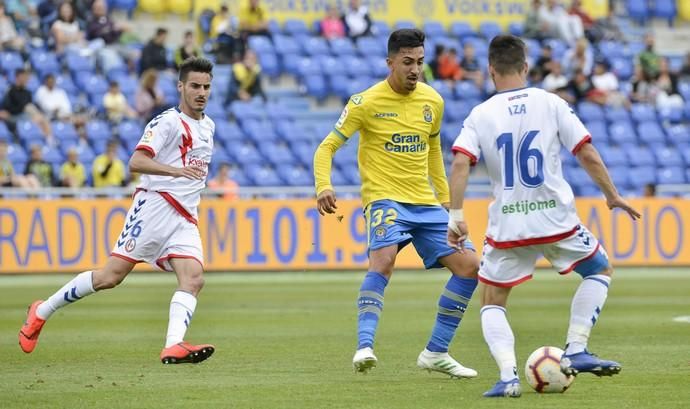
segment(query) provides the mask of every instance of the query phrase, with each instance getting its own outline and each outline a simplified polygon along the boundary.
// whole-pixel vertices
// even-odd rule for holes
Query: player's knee
[[[203,287],[205,283],[205,279],[204,279],[203,275],[199,274],[200,275],[195,275],[187,277],[182,281],[180,283],[180,288],[185,291],[190,293],[196,296],[200,292]]]
[[[93,286],[96,291],[113,288],[119,285],[123,281],[127,274],[120,274],[119,272],[102,270],[100,271],[94,271],[93,278]]]

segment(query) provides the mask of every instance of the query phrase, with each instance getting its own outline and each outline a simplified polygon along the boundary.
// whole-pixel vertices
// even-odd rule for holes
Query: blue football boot
[[[518,378],[513,379],[508,381],[498,381],[494,386],[494,387],[483,394],[484,397],[509,397],[516,398],[521,396],[521,387],[520,382]]]
[[[569,355],[564,354],[561,358],[560,365],[562,372],[567,375],[576,375],[582,372],[587,372],[592,373],[598,376],[611,376],[619,373],[622,369],[620,364],[614,361],[603,360],[592,354],[586,350],[585,351]]]

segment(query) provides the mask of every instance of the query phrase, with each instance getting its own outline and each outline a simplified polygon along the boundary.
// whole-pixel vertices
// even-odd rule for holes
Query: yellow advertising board
[[[208,200],[201,202],[199,227],[203,243],[206,269],[219,271],[291,270],[364,269],[367,263],[366,234],[359,200],[338,200],[339,214],[321,217],[315,209],[313,200],[258,200],[231,202]],[[122,227],[130,201],[94,200],[36,201],[6,200],[0,201],[0,273],[71,272],[91,269],[104,264]],[[684,241],[690,226],[690,204],[684,200],[641,199],[632,201],[643,214],[642,220],[633,223],[625,213],[609,211],[604,202],[596,199],[579,199],[576,205],[582,221],[602,242],[615,266],[690,266],[690,241]],[[464,209],[474,240],[480,248],[487,222],[487,200],[468,200]],[[412,247],[408,247],[399,254],[398,268],[422,268],[422,263]],[[516,213],[514,222],[519,222],[520,215]],[[152,219],[152,223],[166,222]]]

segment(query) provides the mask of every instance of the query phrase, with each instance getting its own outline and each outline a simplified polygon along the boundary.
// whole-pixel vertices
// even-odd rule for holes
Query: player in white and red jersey
[[[197,301],[196,297],[203,285],[203,256],[201,240],[197,226],[197,210],[201,192],[205,186],[208,169],[213,150],[214,122],[203,113],[210,94],[213,64],[203,58],[190,58],[180,66],[178,86],[181,97],[179,106],[164,112],[150,121],[129,162],[130,171],[142,174],[140,183],[134,195],[132,205],[126,216],[125,225],[105,266],[100,269],[81,273],[45,301],[35,301],[29,308],[27,319],[19,332],[19,343],[24,352],[29,353],[34,350],[41,330],[47,319],[57,310],[97,291],[112,288],[121,283],[137,263],[146,262],[167,271],[174,271],[179,282],[170,304],[169,323],[165,346],[160,355],[162,363],[198,363],[210,357],[214,351],[213,345],[191,345],[183,340],[193,315]]]
[[[572,152],[605,195],[609,209],[621,208],[634,219],[641,217],[617,192],[587,130],[569,106],[559,97],[539,89],[526,87],[527,64],[525,60],[525,44],[514,36],[498,36],[491,41],[489,53],[489,72],[496,86],[497,94],[473,109],[453,146],[455,156],[450,180],[451,202],[448,236],[449,244],[462,249],[468,233],[462,210],[464,195],[470,168],[481,155],[485,161],[492,184],[494,200],[490,206],[485,246],[478,278],[483,284],[481,319],[484,337],[500,369],[501,379],[483,396],[492,397],[518,397],[521,393],[514,349],[514,338],[506,317],[506,302],[512,287],[530,278],[536,261],[542,253],[562,275],[574,270],[584,278],[573,299],[565,352],[561,361],[561,368],[564,373],[590,372],[600,376],[617,374],[622,368],[617,362],[600,359],[586,351],[589,334],[604,305],[612,272],[606,253],[597,240],[580,222],[575,210],[573,193],[562,174],[560,156],[561,146]]]

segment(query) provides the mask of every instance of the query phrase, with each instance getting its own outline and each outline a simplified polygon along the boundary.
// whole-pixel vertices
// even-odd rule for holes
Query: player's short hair
[[[189,73],[194,72],[206,73],[213,77],[212,71],[213,69],[213,64],[210,60],[203,58],[194,57],[190,57],[185,60],[180,66],[179,71],[179,81],[185,82]]]
[[[388,52],[388,56],[391,56],[399,52],[401,48],[409,48],[424,47],[425,35],[420,29],[400,29],[393,32],[389,37],[387,46]]]
[[[499,35],[492,40],[489,47],[489,63],[498,74],[505,75],[519,73],[523,70],[526,59],[525,51],[526,47],[525,43],[518,37],[511,35]]]

